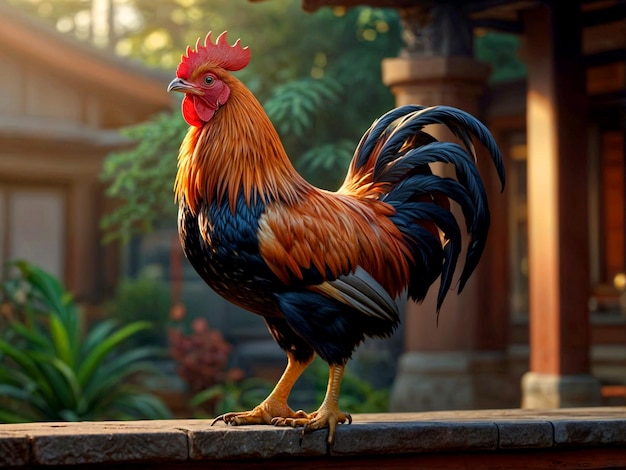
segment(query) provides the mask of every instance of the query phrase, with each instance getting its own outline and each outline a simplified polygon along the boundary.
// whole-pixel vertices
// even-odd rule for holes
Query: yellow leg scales
[[[303,427],[303,433],[325,428],[329,429],[327,441],[330,446],[334,441],[337,424],[353,422],[350,414],[341,411],[338,405],[338,398],[345,365],[330,365],[329,379],[325,398],[318,410],[312,413],[307,413],[303,411],[293,411],[287,404],[288,397],[294,384],[310,362],[305,363],[297,362],[292,356],[288,354],[288,364],[283,374],[275,387],[268,397],[251,411],[226,413],[213,419],[212,425],[219,421],[232,425],[269,424],[277,426]]]
[[[227,424],[236,425],[265,424],[275,424],[273,421],[280,418],[300,418],[308,415],[303,411],[294,411],[287,405],[287,400],[293,386],[310,362],[303,363],[296,361],[289,353],[287,367],[273,390],[267,398],[252,410],[244,412],[234,412],[226,413],[215,418],[211,424],[212,425],[219,421],[223,421]]]

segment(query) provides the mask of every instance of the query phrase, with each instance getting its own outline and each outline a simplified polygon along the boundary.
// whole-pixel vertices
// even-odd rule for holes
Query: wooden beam
[[[362,5],[383,8],[406,8],[418,5],[427,6],[432,5],[434,2],[430,0],[302,0],[302,6],[305,11],[315,11],[323,7],[341,6],[350,8]],[[463,7],[466,11],[471,13],[479,11],[483,11],[495,8],[502,9],[512,9],[516,10],[524,8],[539,2],[536,1],[524,1],[520,0],[511,2],[506,0],[477,0],[469,2],[462,0],[452,0],[447,2],[459,6]],[[263,0],[248,0],[254,2]]]
[[[619,21],[626,18],[626,5],[622,3],[617,3],[617,4],[602,8],[588,10],[583,13],[582,22],[583,27],[596,26]]]
[[[492,18],[480,18],[472,21],[473,28],[482,28],[494,30],[518,35],[523,33],[524,29],[523,23],[519,21],[514,21]]]
[[[626,49],[620,48],[616,49],[607,50],[591,54],[587,54],[584,58],[584,65],[588,67],[600,66],[605,65],[611,64],[617,62],[626,62]]]

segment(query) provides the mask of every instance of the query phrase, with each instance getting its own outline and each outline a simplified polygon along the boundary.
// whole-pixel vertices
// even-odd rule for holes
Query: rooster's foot
[[[272,423],[277,426],[282,426],[303,427],[303,433],[321,429],[328,428],[329,430],[327,441],[329,445],[333,444],[336,431],[337,424],[347,423],[352,424],[352,418],[350,414],[341,411],[337,406],[327,405],[322,405],[318,411],[308,414],[304,413],[304,417],[286,418],[273,418]]]
[[[275,424],[275,420],[302,419],[308,415],[302,411],[293,411],[286,403],[282,403],[266,400],[250,411],[242,412],[231,412],[223,414],[215,418],[211,424],[212,427],[216,422],[222,421],[227,424],[236,426],[241,425],[264,424]]]

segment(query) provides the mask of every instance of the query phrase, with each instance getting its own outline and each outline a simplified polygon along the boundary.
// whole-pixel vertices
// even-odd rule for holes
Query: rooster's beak
[[[203,94],[203,91],[197,86],[182,79],[177,77],[178,78],[173,79],[168,86],[167,91],[170,92],[175,91],[188,94],[199,95]]]

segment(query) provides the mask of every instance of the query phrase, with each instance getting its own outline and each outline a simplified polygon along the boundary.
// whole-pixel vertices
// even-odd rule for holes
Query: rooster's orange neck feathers
[[[228,103],[217,111],[214,117],[200,128],[191,126],[180,149],[175,187],[176,200],[186,202],[193,213],[198,214],[202,203],[209,204],[213,201],[222,202],[226,196],[232,212],[241,191],[248,205],[258,198],[262,201],[281,200],[289,204],[299,199],[303,193],[312,187],[296,172],[288,158],[277,133],[260,104],[248,89],[238,80],[231,78],[228,83],[231,93]]]

